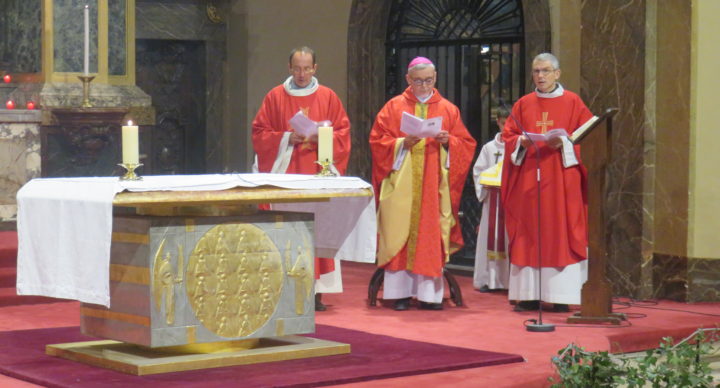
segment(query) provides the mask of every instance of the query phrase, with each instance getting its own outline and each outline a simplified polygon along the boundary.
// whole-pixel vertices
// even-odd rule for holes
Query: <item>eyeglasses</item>
[[[532,71],[534,75],[538,75],[543,74],[541,75],[546,76],[555,71],[555,69],[549,68],[545,68],[543,69],[533,69]]]
[[[421,86],[424,84],[429,86],[430,85],[434,84],[435,80],[434,76],[430,78],[422,79],[412,79],[412,84],[416,86]]]
[[[304,72],[306,74],[311,74],[315,72],[315,69],[311,67],[300,68],[298,67],[294,67],[290,70],[295,74],[300,74]]]

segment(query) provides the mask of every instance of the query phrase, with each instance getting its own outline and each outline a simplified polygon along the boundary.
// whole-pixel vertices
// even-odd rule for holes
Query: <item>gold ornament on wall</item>
[[[224,22],[224,19],[220,15],[220,11],[214,1],[208,0],[207,4],[206,5],[206,14],[208,18],[212,23],[219,24]]]

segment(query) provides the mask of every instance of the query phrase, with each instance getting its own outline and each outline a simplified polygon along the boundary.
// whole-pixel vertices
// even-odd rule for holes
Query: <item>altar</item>
[[[84,334],[108,339],[83,343],[48,345],[46,353],[134,374],[146,374],[348,353],[350,345],[297,335],[314,332],[314,258],[319,250],[327,257],[366,262],[374,262],[375,212],[371,186],[356,177],[324,178],[300,175],[232,174],[195,176],[147,177],[141,182],[121,182],[114,178],[68,178],[32,180],[18,194],[18,294],[35,294],[81,300],[81,329]],[[268,203],[282,210],[260,211],[257,204]]]

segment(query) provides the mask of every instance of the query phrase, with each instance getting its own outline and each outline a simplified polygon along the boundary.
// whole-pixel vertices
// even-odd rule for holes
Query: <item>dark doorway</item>
[[[206,143],[205,112],[206,113],[205,44],[201,41],[138,39],[136,43],[137,71],[135,84],[152,97],[152,104],[156,111],[156,124],[152,131],[152,147],[151,154],[146,156],[151,160],[154,174],[196,174],[205,172],[205,148]]]
[[[422,1],[394,0],[390,12],[386,42],[386,97],[390,98],[402,92],[407,85],[404,78],[408,61],[418,55],[425,56],[434,61],[438,72],[438,82],[436,86],[441,94],[459,107],[465,124],[478,144],[475,157],[485,143],[492,139],[498,129],[493,116],[497,107],[503,101],[509,106],[524,93],[524,42],[522,5],[520,0],[458,0],[454,1],[430,0]],[[476,198],[472,173],[469,173],[464,189],[460,206],[460,219],[465,244],[464,248],[452,256],[451,263],[471,267],[474,262],[477,233],[481,207]]]

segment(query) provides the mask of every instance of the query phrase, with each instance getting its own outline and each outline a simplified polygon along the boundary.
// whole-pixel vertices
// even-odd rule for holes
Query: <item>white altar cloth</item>
[[[33,179],[22,187],[17,193],[18,213],[18,251],[17,294],[22,295],[40,295],[110,306],[109,269],[112,228],[112,204],[115,194],[125,191],[188,191],[223,190],[238,187],[256,187],[264,185],[290,189],[357,189],[372,188],[369,184],[356,177],[319,177],[295,174],[217,174],[203,175],[146,176],[140,181],[120,181],[115,177]],[[316,247],[321,256],[361,262],[375,262],[376,235],[375,203],[373,197],[337,197],[328,202],[293,204],[274,204],[273,209],[316,213]]]

